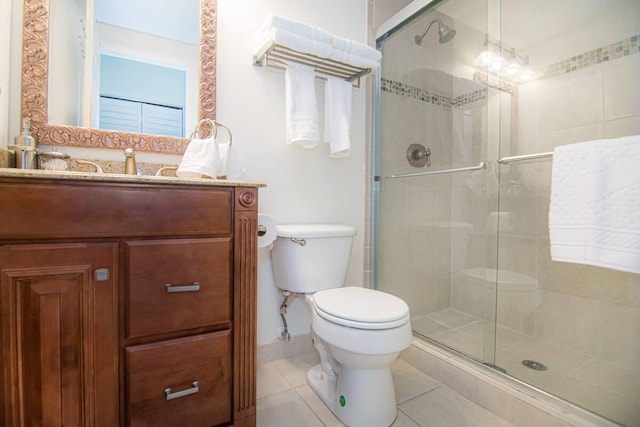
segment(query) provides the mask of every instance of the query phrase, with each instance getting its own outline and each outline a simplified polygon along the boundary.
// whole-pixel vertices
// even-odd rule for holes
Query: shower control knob
[[[410,165],[414,167],[424,167],[425,165],[430,166],[431,162],[430,161],[431,152],[429,148],[425,148],[422,144],[411,144],[408,148],[406,154],[407,159]]]

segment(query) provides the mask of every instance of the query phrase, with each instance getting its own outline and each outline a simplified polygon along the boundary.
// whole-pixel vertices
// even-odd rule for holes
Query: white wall
[[[352,153],[349,159],[330,159],[328,147],[324,145],[311,150],[285,145],[284,86],[284,72],[252,66],[252,39],[256,29],[269,13],[308,23],[341,36],[364,42],[366,34],[366,0],[291,1],[287,0],[218,0],[217,119],[232,129],[236,146],[247,172],[247,179],[265,181],[268,187],[260,190],[259,212],[271,215],[277,223],[300,223],[321,222],[342,223],[356,226],[359,232],[354,243],[347,284],[362,285],[363,257],[364,188],[365,142],[365,94],[363,89],[353,89]],[[263,249],[259,255],[258,288],[258,344],[263,345],[277,340],[277,330],[281,325],[279,310],[281,297],[273,282],[269,252]],[[309,329],[306,307],[300,298],[290,305],[287,319],[292,335],[308,333]],[[320,112],[322,111],[323,83],[319,82],[317,86]]]

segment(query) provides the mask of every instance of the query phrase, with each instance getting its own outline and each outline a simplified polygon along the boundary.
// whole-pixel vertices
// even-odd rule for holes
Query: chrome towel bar
[[[553,152],[543,152],[545,153],[530,154],[526,155],[522,155],[503,157],[496,161],[500,164],[507,164],[513,162],[521,161],[538,159],[543,158],[553,157]]]
[[[400,178],[421,176],[451,173],[467,171],[479,170],[487,168],[485,162],[480,162],[477,166],[473,166],[457,168],[448,169],[432,171],[424,172],[411,173],[401,174],[396,174],[386,175],[385,178]]]

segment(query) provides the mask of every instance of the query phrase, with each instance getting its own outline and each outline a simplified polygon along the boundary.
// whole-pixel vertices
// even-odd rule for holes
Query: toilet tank
[[[355,227],[344,225],[316,224],[290,224],[277,226],[277,237],[271,251],[271,255],[275,285],[282,290],[298,293],[311,293],[322,290],[341,287],[345,282],[349,261],[353,237],[356,233]]]

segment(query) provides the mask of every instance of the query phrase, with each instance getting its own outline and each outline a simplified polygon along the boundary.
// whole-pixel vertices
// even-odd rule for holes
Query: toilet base
[[[311,388],[321,399],[340,421],[352,427],[364,426],[371,427],[379,426],[383,427],[390,426],[396,420],[397,412],[395,394],[390,367],[374,369],[356,369],[343,366],[340,375],[332,377],[325,374],[320,364],[310,369],[307,374],[307,382]]]

